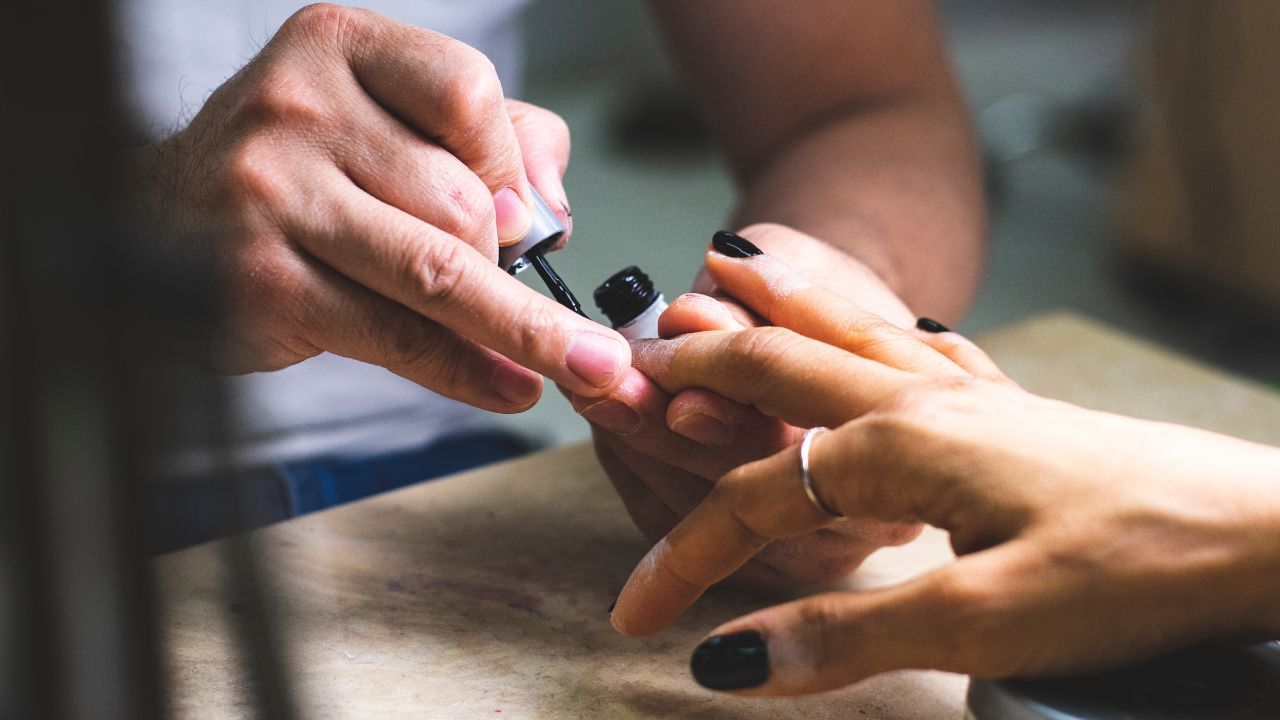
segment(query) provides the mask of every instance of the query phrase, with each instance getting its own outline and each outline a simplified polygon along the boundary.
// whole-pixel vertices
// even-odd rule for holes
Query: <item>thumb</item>
[[[900,669],[937,669],[981,675],[1005,675],[1006,656],[1014,654],[1005,642],[1000,641],[1002,616],[999,609],[1003,581],[1019,552],[1012,544],[970,555],[922,577],[894,587],[867,591],[826,593],[761,610],[720,626],[694,650],[690,666],[695,679],[705,687],[747,695],[783,696],[818,692],[842,687],[883,672]]]

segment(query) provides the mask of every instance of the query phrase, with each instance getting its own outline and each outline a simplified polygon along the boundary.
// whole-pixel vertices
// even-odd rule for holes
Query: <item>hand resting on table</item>
[[[1054,674],[1108,668],[1209,638],[1280,632],[1280,450],[1193,429],[1097,412],[1031,395],[1006,380],[979,349],[951,332],[929,341],[877,320],[838,296],[802,281],[776,258],[714,259],[716,283],[776,327],[694,333],[635,345],[636,366],[668,394],[705,389],[799,427],[828,426],[834,430],[814,437],[810,473],[820,501],[849,518],[834,521],[803,493],[795,447],[738,467],[720,478],[706,498],[641,560],[620,596],[611,620],[625,635],[648,635],[669,626],[708,588],[778,541],[854,522],[925,522],[949,531],[957,561],[899,586],[860,592],[827,593],[769,608],[721,625],[693,654],[694,677],[708,687],[766,696],[829,690],[895,668],[933,668],[990,677]]]

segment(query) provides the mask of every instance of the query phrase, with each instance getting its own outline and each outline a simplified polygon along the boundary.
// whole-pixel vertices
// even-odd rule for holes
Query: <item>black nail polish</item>
[[[708,638],[694,650],[691,659],[691,671],[696,681],[704,687],[715,690],[730,690],[756,687],[768,680],[769,672],[767,646],[761,633],[753,630]]]
[[[611,604],[608,609],[608,613],[611,615],[615,608],[616,608],[617,600],[615,599]]]
[[[935,320],[925,317],[919,317],[915,326],[920,330],[931,333],[939,333],[950,332],[949,328]]]
[[[759,248],[744,238],[734,233],[722,230],[715,233],[713,237],[713,247],[719,253],[732,258],[745,258],[765,254]]]

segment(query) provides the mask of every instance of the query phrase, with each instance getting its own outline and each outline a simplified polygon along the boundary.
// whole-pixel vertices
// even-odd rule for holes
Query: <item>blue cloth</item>
[[[537,447],[526,439],[506,431],[484,431],[445,437],[417,449],[368,458],[317,458],[241,473],[237,478],[242,506],[238,513],[228,506],[229,492],[212,478],[203,482],[148,485],[145,499],[148,551],[153,554],[168,552],[267,524],[310,513],[455,472],[524,455]]]

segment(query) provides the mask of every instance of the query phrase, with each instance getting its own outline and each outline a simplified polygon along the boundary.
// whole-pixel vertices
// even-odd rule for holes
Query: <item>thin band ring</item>
[[[813,506],[821,512],[833,519],[845,519],[844,515],[832,509],[820,499],[814,489],[811,474],[810,455],[813,439],[819,434],[828,432],[830,428],[818,426],[811,428],[805,432],[800,447],[800,470],[802,485],[807,496]]]

